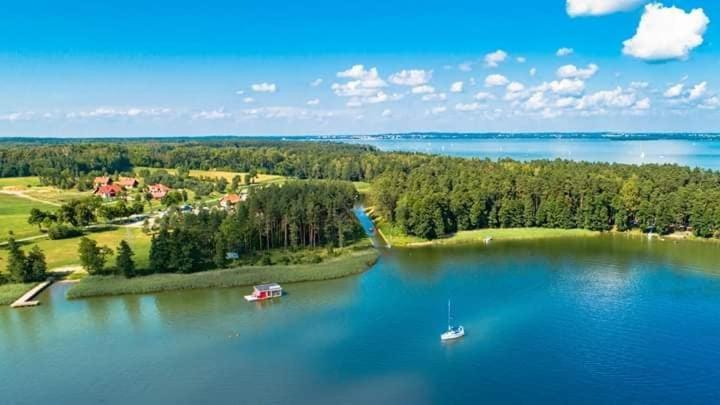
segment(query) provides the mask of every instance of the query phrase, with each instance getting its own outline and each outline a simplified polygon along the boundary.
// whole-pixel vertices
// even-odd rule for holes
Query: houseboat
[[[273,298],[282,296],[283,293],[282,288],[279,284],[275,283],[266,284],[254,286],[253,293],[250,295],[243,296],[248,301],[260,301]]]

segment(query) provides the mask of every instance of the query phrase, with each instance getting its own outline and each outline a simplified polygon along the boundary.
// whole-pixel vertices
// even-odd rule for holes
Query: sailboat
[[[441,340],[444,341],[457,339],[464,336],[465,333],[463,325],[452,326],[451,305],[450,299],[448,301],[448,330],[441,334]]]

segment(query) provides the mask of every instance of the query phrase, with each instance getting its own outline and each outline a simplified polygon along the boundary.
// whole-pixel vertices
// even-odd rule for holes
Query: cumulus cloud
[[[425,94],[421,97],[422,101],[442,101],[446,100],[447,96],[445,93],[428,93],[430,94]]]
[[[491,74],[486,77],[484,82],[486,87],[504,86],[508,84],[509,80],[504,76],[499,74]]]
[[[664,97],[669,98],[673,98],[677,97],[681,95],[684,88],[684,84],[683,83],[679,83],[672,86],[671,86],[663,93]]]
[[[681,60],[687,59],[691,51],[703,43],[703,36],[710,21],[701,8],[687,12],[674,6],[666,7],[658,3],[654,3],[646,6],[634,36],[624,42],[623,54],[647,61],[664,61],[676,59]]]
[[[532,94],[525,102],[523,106],[526,110],[535,111],[540,110],[546,108],[547,104],[547,100],[543,91],[539,91]]]
[[[697,106],[702,109],[715,110],[715,109],[720,108],[720,97],[716,96],[713,96],[706,99],[700,104]]]
[[[417,69],[412,69],[410,70],[403,70],[399,72],[392,74],[389,79],[390,82],[397,85],[412,86],[418,86],[426,84],[429,82],[432,76],[432,71],[428,71]]]
[[[567,14],[572,17],[585,16],[594,16],[605,15],[621,11],[626,11],[642,3],[647,0],[567,0],[566,5]]]
[[[701,97],[706,94],[707,88],[707,83],[708,82],[704,81],[694,86],[693,87],[689,92],[688,97],[689,100],[695,100]]]
[[[491,100],[495,98],[496,97],[492,94],[488,92],[477,92],[474,97],[475,99],[480,101]]]
[[[321,78],[317,78],[309,83],[311,87],[316,87],[320,86],[323,82],[323,79]]]
[[[427,85],[420,85],[422,86],[413,87],[411,91],[414,94],[424,94],[433,93],[435,92],[435,88],[431,86]]]
[[[382,117],[388,117],[392,116],[392,111],[389,109],[385,109],[381,114]]]
[[[216,120],[225,119],[231,117],[231,114],[226,112],[222,108],[220,109],[199,112],[192,115],[192,118],[198,120],[200,119],[205,120]]]
[[[244,99],[243,97],[243,102],[247,104],[253,103],[255,101],[254,98],[250,97],[245,97]]]
[[[461,71],[466,72],[472,71],[472,62],[464,62],[458,65],[458,69]]]
[[[522,83],[515,81],[513,81],[507,85],[506,90],[511,93],[522,92],[525,88],[525,87]]]
[[[459,103],[455,105],[455,110],[463,112],[470,112],[479,110],[484,108],[485,106],[479,103],[475,102],[471,103],[463,104],[465,103]]]
[[[504,62],[508,56],[506,52],[502,50],[496,50],[495,52],[489,53],[485,55],[484,59],[486,67],[498,67],[500,63]]]
[[[579,68],[572,64],[568,64],[563,66],[558,69],[556,73],[558,77],[563,78],[571,78],[588,79],[595,75],[598,72],[599,68],[596,64],[591,64],[586,67],[588,68]]]
[[[528,70],[530,71],[528,72],[531,77],[534,77],[536,75],[537,71],[538,70],[534,67]]]
[[[642,98],[644,99],[639,100],[633,105],[633,109],[636,110],[647,110],[650,108],[651,104],[650,100],[648,97]]]
[[[571,55],[574,53],[574,49],[573,48],[561,47],[563,48],[559,48],[556,52],[556,56],[562,57]]]
[[[540,90],[544,90],[548,89],[555,93],[562,94],[578,94],[584,91],[585,85],[584,81],[577,79],[563,79],[559,80],[555,80],[548,83],[544,83],[541,87],[540,85]]]
[[[522,64],[526,62],[528,60],[524,57],[523,57],[519,56],[521,57],[516,57],[516,62]]]
[[[307,105],[311,105],[311,106],[320,104],[320,100],[317,98],[313,98],[315,99],[311,99],[306,102]]]
[[[431,114],[435,115],[443,113],[447,111],[447,107],[443,106],[436,106],[438,107],[433,107],[430,111]]]
[[[619,86],[612,90],[604,90],[589,94],[581,98],[575,107],[580,110],[594,108],[626,108],[634,105],[636,101],[636,97],[635,93],[626,91]]]
[[[71,112],[66,114],[66,118],[110,118],[133,117],[151,117],[171,114],[172,110],[168,108],[143,108],[133,107],[124,109],[124,108],[100,107],[89,111]]]
[[[250,87],[254,92],[267,93],[273,93],[277,91],[277,87],[276,84],[263,82],[263,83],[254,84]]]
[[[455,93],[462,93],[464,89],[464,84],[462,81],[458,81],[453,83],[452,83],[450,87],[450,92]]]
[[[387,86],[387,84],[379,75],[377,68],[365,69],[364,65],[355,65],[348,69],[337,73],[337,77],[351,79],[347,82],[343,83],[333,83],[331,88],[336,95],[342,97],[351,97],[347,104],[350,107],[358,107],[365,103],[375,103],[388,100],[388,96],[379,89]]]

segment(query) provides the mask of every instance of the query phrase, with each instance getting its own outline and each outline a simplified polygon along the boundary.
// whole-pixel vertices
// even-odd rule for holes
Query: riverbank
[[[11,283],[9,284],[0,285],[0,306],[9,305],[19,298],[25,293],[38,283]]]
[[[216,270],[187,274],[158,274],[128,279],[121,276],[91,276],[85,278],[68,289],[67,299],[75,299],[99,296],[152,293],[175,290],[207,288],[219,288],[249,286],[268,282],[289,283],[335,279],[361,273],[370,268],[378,258],[379,252],[372,248],[353,251],[349,251],[338,257],[315,264],[260,266],[246,266],[230,269]]]

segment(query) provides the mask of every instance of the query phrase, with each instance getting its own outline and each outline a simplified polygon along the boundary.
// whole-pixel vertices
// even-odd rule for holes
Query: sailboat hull
[[[463,326],[458,326],[460,327],[450,329],[446,332],[441,335],[441,340],[444,341],[458,339],[464,336],[465,334]]]

